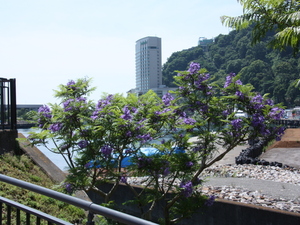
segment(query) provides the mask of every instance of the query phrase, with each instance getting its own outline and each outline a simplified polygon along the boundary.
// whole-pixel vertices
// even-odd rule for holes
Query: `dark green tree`
[[[253,25],[252,34],[252,43],[257,43],[267,36],[267,33],[271,31],[275,31],[273,38],[269,43],[269,45],[275,48],[281,49],[281,50],[288,46],[292,47],[295,53],[299,51],[300,35],[300,23],[299,0],[237,0],[242,5],[243,9],[243,15],[235,17],[227,16],[222,16],[221,20],[224,25],[238,30],[243,29],[249,26],[249,25]]]

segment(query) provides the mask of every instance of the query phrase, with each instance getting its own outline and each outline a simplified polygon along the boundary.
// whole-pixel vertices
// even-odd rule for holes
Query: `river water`
[[[44,154],[58,167],[63,171],[66,171],[68,168],[67,164],[61,155],[59,154],[54,153],[50,151],[45,147],[41,145],[37,146],[36,147]],[[22,133],[26,138],[29,134],[29,132],[34,131],[33,129],[18,129],[18,133]],[[54,144],[51,146],[51,142],[50,144],[50,148],[51,147],[54,147]]]
[[[36,147],[44,154],[58,167],[63,171],[64,171],[68,170],[68,166],[63,157],[59,154],[54,153],[50,151],[45,147],[42,145],[38,145],[34,147]],[[18,129],[18,133],[22,133],[26,138],[29,134],[29,132],[36,131],[32,128],[28,128],[30,129]],[[141,149],[145,154],[156,150],[153,148],[148,148],[146,147]],[[49,142],[49,148],[54,148],[54,144]],[[156,140],[152,142],[154,143],[158,143],[157,144],[162,140]],[[164,138],[166,139],[170,138],[168,137]]]

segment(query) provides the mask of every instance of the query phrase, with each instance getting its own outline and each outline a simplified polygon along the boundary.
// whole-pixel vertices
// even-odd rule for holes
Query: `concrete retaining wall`
[[[179,223],[181,225],[284,225],[282,224],[296,225],[300,225],[300,214],[283,211],[264,207],[241,203],[219,199],[217,199],[213,206],[204,208],[195,213],[193,217],[185,220]],[[134,198],[132,191],[125,185],[121,184],[113,196],[111,200],[114,200],[119,209],[131,215],[140,216],[140,210],[134,205],[123,205],[124,202]],[[164,217],[161,208],[156,207],[153,213],[152,220],[156,222],[159,217]],[[92,201],[98,203],[98,204],[103,203],[103,199],[91,191],[88,195]],[[104,184],[100,187],[108,190],[111,186],[107,184]],[[135,187],[137,192],[141,191],[140,187]]]

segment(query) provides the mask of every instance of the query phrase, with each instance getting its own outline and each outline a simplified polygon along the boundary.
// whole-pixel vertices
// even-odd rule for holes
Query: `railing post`
[[[11,124],[11,128],[12,130],[16,130],[17,128],[17,124],[16,107],[16,79],[10,79],[10,105],[11,109],[10,107]]]
[[[94,214],[89,211],[87,225],[94,225],[93,218],[94,220]]]

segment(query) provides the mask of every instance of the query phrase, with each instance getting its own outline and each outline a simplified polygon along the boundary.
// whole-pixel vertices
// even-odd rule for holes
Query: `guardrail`
[[[74,197],[52,190],[20,180],[1,174],[0,175],[0,181],[4,182],[38,193],[61,201],[75,206],[83,209],[89,212],[87,225],[91,225],[95,223],[92,221],[95,213],[122,223],[130,225],[155,225],[155,223],[136,217],[111,209],[101,206],[91,202],[87,201]],[[40,218],[44,219],[50,222],[47,224],[64,224],[68,225],[69,223],[41,212],[15,202],[2,198],[0,198],[0,201],[10,206],[9,207],[13,206],[19,210],[25,211],[27,213],[35,215],[37,218],[37,225]],[[2,221],[2,209],[0,206],[0,221]]]

